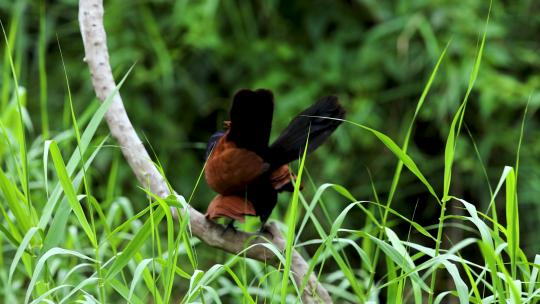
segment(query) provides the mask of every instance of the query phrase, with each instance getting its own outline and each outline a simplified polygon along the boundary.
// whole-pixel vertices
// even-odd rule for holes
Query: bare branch
[[[85,50],[84,60],[89,66],[92,82],[97,96],[103,102],[109,95],[113,94],[116,86],[111,70],[106,38],[106,34],[103,24],[103,16],[104,12],[102,0],[79,0],[79,22]],[[150,157],[132,125],[125,110],[120,94],[116,93],[105,117],[112,135],[118,142],[124,156],[138,180],[142,185],[161,197],[165,197],[171,194],[164,179],[152,162]],[[202,214],[189,206],[190,226],[193,234],[209,245],[233,253],[239,253],[249,245],[267,242],[263,238],[249,233],[229,231],[222,236],[223,227],[206,219]],[[327,291],[318,281],[314,274],[311,274],[306,288],[302,296],[303,303],[314,303],[318,302],[331,303],[332,301]],[[278,266],[279,262],[271,251],[262,246],[254,246],[245,253],[248,257]],[[308,270],[308,265],[298,252],[293,252],[292,270],[296,284],[300,286]],[[270,225],[270,229],[273,235],[272,243],[280,250],[284,250],[285,240],[275,225]]]

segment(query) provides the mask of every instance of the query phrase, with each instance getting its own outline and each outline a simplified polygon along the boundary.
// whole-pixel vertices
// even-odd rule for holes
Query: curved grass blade
[[[28,303],[29,300],[35,285],[47,260],[52,257],[58,255],[66,255],[95,262],[95,260],[91,258],[76,251],[59,248],[52,248],[43,255],[38,261],[34,269],[34,272],[31,280],[27,288],[25,299],[25,303]]]

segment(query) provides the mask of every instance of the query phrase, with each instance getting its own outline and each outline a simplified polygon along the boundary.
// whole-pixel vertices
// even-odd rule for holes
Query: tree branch
[[[79,0],[79,22],[85,50],[84,60],[89,66],[92,81],[97,97],[103,102],[109,95],[113,94],[116,86],[111,70],[106,38],[106,34],[103,24],[103,16],[104,12],[102,0]],[[160,197],[165,197],[171,194],[163,177],[154,165],[150,157],[132,125],[125,110],[120,94],[116,93],[113,98],[112,104],[105,115],[106,120],[112,135],[118,142],[125,158],[132,169],[139,182]],[[223,235],[223,227],[205,218],[201,213],[189,206],[190,226],[193,234],[209,245],[236,254],[242,252],[246,245],[266,243],[267,241],[259,236],[239,231],[235,232],[229,231]],[[331,303],[332,301],[327,291],[312,273],[302,295],[303,303],[313,303],[318,302]],[[250,258],[270,263],[276,267],[280,264],[272,252],[264,246],[253,246],[245,253]],[[300,286],[308,270],[308,265],[297,251],[293,252],[292,271],[296,285]],[[273,235],[272,243],[282,252],[285,247],[285,240],[275,225],[270,225],[270,231]]]

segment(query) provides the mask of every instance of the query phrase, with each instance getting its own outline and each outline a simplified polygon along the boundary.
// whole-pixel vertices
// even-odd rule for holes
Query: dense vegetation
[[[337,303],[373,300],[398,303],[459,300],[463,303],[511,301],[538,303],[539,296],[540,239],[538,232],[540,177],[540,123],[536,112],[540,103],[540,40],[540,3],[533,1],[424,1],[308,1],[216,1],[133,1],[105,0],[106,24],[111,62],[118,81],[134,66],[120,90],[130,117],[173,187],[202,212],[214,194],[199,179],[204,162],[205,142],[227,116],[230,98],[239,88],[270,88],[276,95],[274,137],[297,112],[321,96],[336,93],[348,111],[347,121],[327,144],[294,169],[303,170],[305,187],[297,205],[284,195],[272,218],[283,223],[297,222],[293,245],[305,255]],[[62,302],[174,302],[260,302],[299,301],[297,289],[279,290],[288,277],[270,266],[214,250],[189,235],[186,227],[159,217],[159,201],[154,205],[137,183],[103,122],[86,64],[77,19],[77,1],[0,0],[0,19],[5,30],[0,43],[0,191],[0,302],[15,303],[28,300]],[[241,228],[250,229],[257,225],[254,219]]]

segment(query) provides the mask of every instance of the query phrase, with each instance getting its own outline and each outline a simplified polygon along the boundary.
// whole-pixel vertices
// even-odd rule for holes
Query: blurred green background
[[[489,0],[455,1],[421,0],[400,1],[346,0],[172,1],[149,0],[143,1],[105,0],[105,19],[112,66],[118,81],[134,63],[136,65],[120,92],[136,130],[153,148],[174,188],[188,198],[203,167],[205,142],[227,117],[231,96],[240,88],[267,88],[273,90],[276,100],[273,136],[297,113],[323,95],[337,94],[348,112],[347,119],[379,130],[401,143],[421,93],[437,59],[448,42],[449,49],[416,124],[409,152],[437,190],[442,189],[444,145],[451,120],[463,98],[489,9]],[[520,161],[519,180],[523,248],[530,254],[540,251],[538,228],[540,181],[540,136],[537,109],[540,104],[540,1],[494,1],[492,7],[485,51],[479,76],[470,99],[457,152],[451,193],[485,210],[490,198],[489,183],[495,187],[505,165],[515,165],[521,121],[526,104],[530,100]],[[50,137],[70,127],[71,121],[59,46],[62,52],[77,113],[97,104],[86,64],[77,19],[77,0],[48,1],[0,0],[0,17],[6,30],[15,27],[13,52],[21,86],[26,87],[28,111],[35,128],[29,132],[29,142],[42,135]],[[342,184],[361,200],[373,200],[372,181],[381,201],[386,199],[397,160],[370,134],[344,123],[328,143],[307,159],[307,169],[317,185],[328,182]],[[119,160],[120,172],[114,194],[127,196],[142,209],[146,200],[115,145],[100,153],[92,172],[95,196],[105,197],[107,189],[100,180],[107,175],[114,160]],[[423,186],[408,172],[404,172],[392,207],[426,225],[435,224],[439,213]],[[195,193],[193,205],[203,212],[213,195],[203,181]],[[39,85],[39,52],[45,55],[47,83]],[[1,74],[2,100],[9,100],[11,76]],[[1,43],[1,71],[8,71],[5,43]],[[348,225],[360,229],[360,222],[353,212],[347,217]],[[326,207],[336,216],[344,206],[333,204]],[[45,33],[40,35],[40,16],[45,16]],[[286,209],[287,197],[281,197],[279,209]],[[471,137],[476,144],[482,161],[477,157]],[[40,39],[45,39],[45,49],[38,48]],[[486,165],[487,179],[481,165]],[[108,134],[104,126],[100,133]]]

